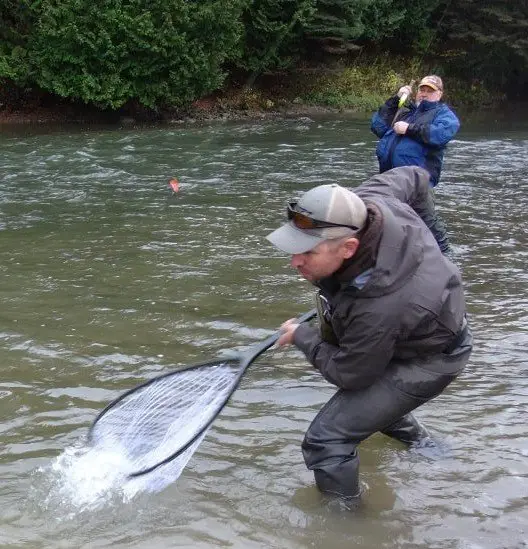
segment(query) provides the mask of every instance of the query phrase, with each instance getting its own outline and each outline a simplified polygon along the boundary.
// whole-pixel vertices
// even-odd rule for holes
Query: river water
[[[313,290],[288,267],[288,259],[269,245],[264,236],[281,222],[285,201],[318,184],[334,182],[353,186],[376,172],[375,141],[365,119],[330,117],[147,128],[59,128],[2,130],[0,171],[0,478],[0,548],[288,548],[520,549],[528,546],[528,276],[527,272],[528,170],[528,124],[466,125],[450,146],[436,200],[454,243],[454,259],[463,271],[470,317],[477,343],[467,371],[439,397],[416,413],[443,443],[436,452],[415,453],[378,434],[361,446],[362,481],[367,488],[363,504],[355,513],[341,513],[321,499],[302,460],[300,445],[306,427],[333,390],[294,349],[270,349],[251,366],[241,385],[176,482],[156,492],[141,484],[130,489],[108,484],[109,465],[84,454],[86,432],[99,411],[122,391],[165,371],[245,349],[272,334],[283,320],[313,308]],[[174,194],[167,185],[172,176],[180,180],[180,191]]]

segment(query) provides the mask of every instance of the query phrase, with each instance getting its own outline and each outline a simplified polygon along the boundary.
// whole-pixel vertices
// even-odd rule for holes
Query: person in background
[[[430,184],[433,188],[439,183],[444,153],[446,146],[459,130],[460,122],[452,110],[441,100],[444,89],[442,79],[435,75],[428,75],[420,81],[414,101],[406,99],[403,105],[399,107],[402,98],[410,98],[412,94],[412,86],[402,86],[397,94],[387,100],[371,118],[371,131],[380,138],[375,152],[379,162],[380,174],[395,167],[413,165],[425,168],[430,173]]]
[[[373,177],[352,191],[336,184],[318,186],[306,192],[299,201],[288,203],[288,222],[266,236],[272,244],[291,256],[291,266],[317,288],[318,328],[291,318],[282,324],[278,345],[294,344],[326,380],[339,389],[321,409],[309,427],[301,446],[307,468],[313,470],[316,484],[321,492],[335,496],[349,508],[356,506],[360,498],[358,445],[374,433],[380,432],[408,445],[421,446],[433,444],[429,433],[410,412],[440,394],[461,372],[471,354],[472,338],[466,319],[466,310],[461,276],[456,266],[441,252],[432,232],[421,218],[434,219],[428,171],[417,167],[400,167]]]

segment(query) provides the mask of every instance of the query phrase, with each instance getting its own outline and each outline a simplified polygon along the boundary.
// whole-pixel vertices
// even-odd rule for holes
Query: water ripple
[[[251,366],[239,388],[179,479],[158,494],[143,494],[144,486],[98,492],[111,461],[101,462],[81,450],[88,426],[103,406],[126,389],[165,371],[242,351],[275,331],[282,321],[313,307],[311,290],[288,268],[288,260],[263,238],[284,219],[284,204],[316,184],[335,182],[351,187],[377,171],[375,140],[366,121],[337,117],[318,120],[307,118],[271,122],[201,125],[173,128],[62,130],[35,135],[3,135],[0,210],[2,298],[0,403],[2,418],[0,543],[5,545],[162,547],[319,548],[332,547],[518,549],[526,547],[528,368],[528,321],[526,132],[495,128],[492,134],[464,132],[450,144],[436,199],[454,245],[454,259],[464,275],[470,321],[475,337],[475,351],[465,373],[443,394],[416,413],[443,442],[437,454],[411,453],[379,434],[369,439],[361,449],[362,479],[366,486],[365,506],[352,516],[333,512],[313,487],[312,474],[304,468],[299,447],[307,426],[333,391],[294,349],[272,349]],[[167,183],[176,176],[181,190],[173,194]]]

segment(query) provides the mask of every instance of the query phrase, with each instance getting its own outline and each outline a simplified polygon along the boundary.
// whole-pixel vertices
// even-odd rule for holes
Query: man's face
[[[353,256],[358,245],[358,240],[354,238],[342,241],[342,239],[338,242],[328,241],[324,241],[313,249],[305,253],[292,255],[291,262],[291,266],[297,270],[301,276],[310,282],[314,283],[333,274],[342,264],[344,260]]]
[[[441,100],[442,95],[442,91],[435,90],[428,86],[424,85],[419,87],[416,96],[416,102],[419,103],[424,100],[433,102]]]

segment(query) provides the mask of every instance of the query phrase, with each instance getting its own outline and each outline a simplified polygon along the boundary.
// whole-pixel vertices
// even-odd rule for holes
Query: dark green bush
[[[304,28],[314,14],[316,0],[249,0],[243,15],[244,29],[244,53],[237,65],[247,71],[262,72],[269,69],[285,68],[290,66],[296,59],[296,55],[300,53],[300,47]]]
[[[222,65],[225,60],[237,56],[242,27],[239,22],[242,6],[240,0],[205,0],[201,1],[175,0],[44,0],[36,6],[38,18],[27,44],[31,78],[40,87],[55,94],[115,109],[132,99],[150,108],[167,104],[181,106],[218,88],[224,80]]]
[[[428,24],[430,15],[438,4],[438,0],[317,0],[315,15],[306,27],[306,34],[311,37],[340,39],[344,41],[378,41],[397,36],[404,37],[410,44]]]
[[[526,97],[528,90],[528,1],[492,0],[485,2],[478,0],[442,0],[437,13],[440,22],[438,31],[441,39],[438,43],[439,50],[444,44],[451,53],[454,49],[458,54],[445,56],[447,70],[465,78],[473,85],[484,83],[485,86],[501,90],[507,90],[511,97]]]

